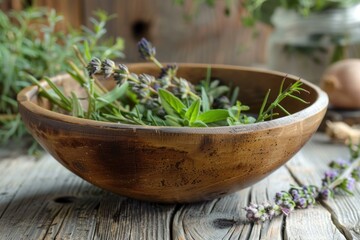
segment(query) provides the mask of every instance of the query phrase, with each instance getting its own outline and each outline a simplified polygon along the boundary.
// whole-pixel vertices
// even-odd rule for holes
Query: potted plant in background
[[[84,52],[86,49],[92,53],[104,58],[109,57],[118,58],[123,56],[122,52],[124,45],[123,40],[119,38],[115,40],[105,38],[106,31],[105,26],[106,22],[112,18],[102,11],[97,11],[91,21],[94,27],[90,28],[83,27],[82,30],[76,30],[69,28],[68,33],[57,31],[57,25],[62,22],[62,17],[53,10],[38,8],[29,8],[19,11],[14,11],[7,13],[0,11],[0,119],[0,143],[4,144],[8,143],[10,139],[22,139],[27,133],[17,112],[16,94],[22,88],[31,84],[22,77],[23,73],[32,74],[35,78],[39,79],[46,75],[54,75],[66,71],[66,62],[70,60],[76,61],[75,53],[72,48],[75,43],[80,47],[79,52]]]
[[[271,22],[274,26],[274,30],[268,41],[267,52],[267,64],[269,68],[290,73],[296,75],[300,76],[317,84],[320,82],[321,76],[327,67],[334,62],[347,58],[355,58],[360,56],[360,5],[358,0],[344,1],[311,1],[314,3],[305,3],[305,1],[278,1],[279,5],[271,16]]]
[[[313,82],[318,83],[323,72],[328,65],[336,61],[346,58],[352,58],[360,56],[360,11],[359,0],[321,0],[313,1],[291,0],[230,0],[226,2],[225,14],[230,14],[238,9],[243,13],[242,23],[246,26],[255,27],[255,23],[261,22],[273,27],[272,33],[268,41],[267,52],[267,67],[271,69],[277,70],[300,76]],[[210,6],[214,6],[217,2],[209,0],[197,0],[191,2],[193,7],[189,9],[198,9],[203,2]],[[185,5],[189,5],[187,1],[183,0],[176,0],[176,2]]]

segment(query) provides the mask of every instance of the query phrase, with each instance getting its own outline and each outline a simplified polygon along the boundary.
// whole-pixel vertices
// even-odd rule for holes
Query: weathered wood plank
[[[272,197],[276,192],[282,190],[284,186],[288,187],[289,182],[293,181],[285,168],[281,168],[269,177],[251,187],[222,198],[208,202],[185,205],[175,214],[173,225],[173,236],[177,239],[282,239],[282,230],[283,222],[282,218],[277,218],[269,223],[252,225],[246,221],[243,208],[248,205],[249,201],[258,203],[273,202]]]
[[[0,163],[0,175],[5,177],[1,178],[0,185],[1,192],[0,197],[0,239],[170,239],[170,224],[175,205],[166,205],[146,203],[117,196],[103,191],[87,183],[69,172],[48,155],[37,161],[23,156],[16,159],[3,159]]]
[[[310,209],[293,211],[287,218],[279,217],[266,224],[251,224],[246,221],[243,209],[250,201],[260,203],[273,200],[275,192],[288,189],[289,185],[294,182],[294,178],[301,183],[320,183],[322,173],[331,157],[344,156],[346,148],[322,143],[317,137],[287,164],[287,168],[283,167],[267,178],[251,187],[222,198],[207,202],[179,205],[167,205],[142,202],[114,195],[89,184],[69,172],[48,155],[38,160],[23,155],[16,157],[0,159],[0,239],[346,239],[358,239],[359,227],[359,187],[353,197],[339,197],[334,201],[327,201],[324,206],[318,205]]]
[[[94,0],[87,0],[84,6],[84,19],[88,19],[91,15],[94,9],[103,9],[112,14],[116,14],[117,18],[109,22],[108,27],[108,32],[110,36],[118,37],[119,36],[125,39],[126,46],[125,53],[127,62],[133,62],[144,61],[139,58],[136,46],[137,42],[141,37],[145,37],[154,43],[157,48],[157,55],[159,60],[163,62],[187,62],[216,63],[240,65],[251,65],[255,63],[265,63],[266,41],[271,31],[269,27],[261,25],[258,26],[257,37],[254,37],[254,29],[242,26],[241,20],[241,7],[239,1],[233,1],[232,13],[229,17],[224,14],[225,5],[225,1],[217,1],[214,8],[207,7],[203,5],[190,21],[184,18],[184,11],[183,7],[175,5],[174,1],[152,0],[154,1],[140,0],[131,0],[133,1],[121,0],[117,1],[107,0],[100,1]],[[91,23],[86,22],[87,26]]]

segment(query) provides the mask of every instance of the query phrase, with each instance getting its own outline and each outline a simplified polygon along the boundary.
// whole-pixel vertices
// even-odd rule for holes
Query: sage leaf
[[[158,91],[161,102],[162,105],[165,111],[170,115],[175,115],[174,112],[183,117],[183,110],[187,108],[186,107],[179,98],[178,98],[170,92],[166,90],[162,89],[158,89],[160,90]]]
[[[195,121],[189,125],[192,127],[207,127],[206,123],[202,122],[204,121],[196,120],[198,121]]]
[[[179,118],[169,115],[166,115],[165,118],[166,120],[165,121],[168,126],[175,126],[180,127],[182,126],[182,122],[183,120]]]
[[[201,91],[202,105],[202,111],[205,112],[209,111],[210,109],[210,102],[207,94],[204,87],[201,87]]]
[[[204,122],[205,124],[225,120],[229,117],[229,114],[227,110],[225,109],[214,109],[203,113],[198,116],[197,120],[200,121]]]
[[[200,99],[196,99],[198,100],[192,102],[192,103],[188,109],[185,114],[185,118],[191,123],[196,121],[199,115],[200,109],[200,105],[201,101]]]

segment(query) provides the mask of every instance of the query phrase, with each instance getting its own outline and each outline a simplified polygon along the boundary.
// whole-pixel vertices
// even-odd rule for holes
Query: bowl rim
[[[178,63],[179,68],[208,68],[208,67],[220,69],[254,72],[259,72],[284,77],[288,77],[294,79],[299,79],[305,84],[317,93],[317,98],[314,103],[293,114],[272,120],[256,123],[233,126],[207,127],[208,128],[194,127],[153,126],[149,126],[124,124],[79,118],[49,110],[31,102],[31,98],[38,93],[38,87],[34,85],[26,87],[19,92],[17,96],[18,105],[23,107],[28,111],[46,118],[70,124],[81,125],[96,128],[105,128],[117,130],[150,131],[172,133],[213,134],[225,134],[244,133],[262,130],[264,131],[300,122],[323,111],[328,106],[328,97],[326,93],[314,84],[297,76],[277,71],[250,67],[230,65],[218,64],[188,63]],[[132,63],[127,64],[129,68],[140,67],[149,67],[153,65],[152,63]],[[60,74],[50,78],[54,81],[60,81],[64,78],[69,76],[69,74]],[[49,86],[45,81],[41,81],[42,86]]]

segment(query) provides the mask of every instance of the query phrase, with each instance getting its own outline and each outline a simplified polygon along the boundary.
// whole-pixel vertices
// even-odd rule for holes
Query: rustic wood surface
[[[192,204],[173,204],[169,205],[141,202],[109,193],[87,183],[68,171],[47,154],[38,160],[23,154],[16,154],[16,150],[0,149],[0,239],[149,239],[312,239],[360,239],[359,221],[360,215],[360,189],[358,184],[354,196],[337,196],[335,200],[330,200],[309,209],[295,211],[288,217],[279,217],[265,224],[251,224],[245,221],[245,214],[242,208],[250,202],[260,202],[271,201],[276,191],[285,190],[292,184],[320,183],[322,175],[330,160],[340,157],[345,157],[349,154],[344,146],[331,144],[323,134],[316,134],[313,138],[288,164],[257,184],[228,196],[211,201]]]

